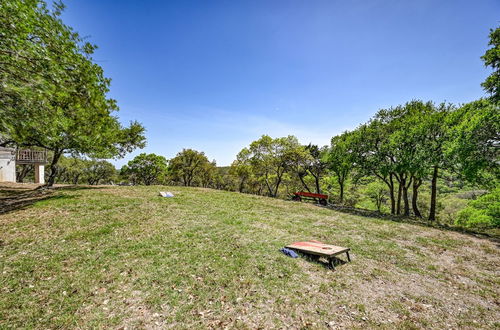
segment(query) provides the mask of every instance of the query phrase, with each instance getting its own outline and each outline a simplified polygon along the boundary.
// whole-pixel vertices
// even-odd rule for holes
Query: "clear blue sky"
[[[148,145],[144,150],[136,152],[114,163],[121,166],[140,152],[153,152],[170,158],[183,148],[192,148],[203,151],[220,165],[229,165],[239,150],[265,133],[275,137],[293,134],[303,143],[328,144],[331,137],[366,121],[380,108],[397,105],[416,98],[426,100],[460,103],[471,101],[485,95],[479,85],[489,73],[479,58],[487,48],[489,29],[500,24],[500,0],[402,1],[278,1],[224,1],[66,0],[65,22],[100,47],[94,57],[112,80],[110,96],[118,100],[121,121],[126,122],[136,118],[146,126]]]

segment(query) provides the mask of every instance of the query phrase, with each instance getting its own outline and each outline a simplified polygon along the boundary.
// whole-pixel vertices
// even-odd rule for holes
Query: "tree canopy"
[[[129,178],[129,180],[135,184],[140,184],[149,185],[162,183],[167,175],[168,165],[165,157],[151,153],[152,154],[141,153],[132,160],[128,162],[128,164],[121,169],[121,175]]]
[[[97,46],[83,40],[78,33],[62,22],[60,16],[64,7],[61,2],[54,2],[54,9],[50,10],[43,0],[20,1],[14,0],[0,3],[0,63],[0,143],[5,146],[11,145],[21,147],[40,147],[53,152],[48,185],[53,184],[57,174],[57,163],[62,155],[66,153],[101,158],[121,157],[126,153],[145,145],[144,128],[137,122],[132,122],[125,128],[114,114],[118,109],[116,101],[107,97],[111,80],[105,77],[102,68],[93,61],[92,55]]]
[[[170,160],[169,171],[170,169],[170,176],[174,182],[178,182],[185,186],[191,186],[195,184],[199,181],[202,185],[207,186],[212,174],[214,173],[215,163],[211,164],[203,152],[199,152],[192,149],[184,149]]]
[[[481,85],[491,96],[492,101],[497,103],[500,102],[500,26],[495,29],[491,29],[489,37],[490,37],[489,45],[492,47],[486,51],[484,55],[481,57],[486,66],[492,67],[493,71],[486,79]]]

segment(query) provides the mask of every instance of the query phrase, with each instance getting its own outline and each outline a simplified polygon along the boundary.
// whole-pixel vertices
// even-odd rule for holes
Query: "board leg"
[[[350,256],[348,251],[346,251],[348,262],[351,262]]]

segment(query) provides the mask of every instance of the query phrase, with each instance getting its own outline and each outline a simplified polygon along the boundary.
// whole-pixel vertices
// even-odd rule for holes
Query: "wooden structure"
[[[335,259],[334,257],[342,253],[346,253],[348,262],[351,262],[349,254],[350,248],[341,247],[322,243],[318,241],[312,240],[313,241],[296,242],[286,246],[286,248],[292,249],[302,253],[312,255],[318,257],[322,257],[326,258],[330,267],[334,270],[334,263]]]
[[[16,150],[12,148],[6,148],[0,147],[0,182],[16,182],[16,165],[33,165],[35,173],[35,183],[44,184],[44,167],[47,163],[47,152],[43,150],[38,150],[24,149]]]
[[[301,201],[303,198],[317,200],[319,204],[327,206],[328,195],[312,193],[308,192],[295,192],[293,195],[292,200],[299,201]]]
[[[47,152],[45,151],[26,149],[19,149],[21,150],[17,150],[16,159],[16,163],[20,165],[23,164],[41,164],[45,165],[47,162]]]
[[[43,184],[45,183],[44,176],[44,167],[47,163],[47,151],[43,150],[21,149],[17,151],[16,158],[16,163],[20,165],[34,165],[35,175],[35,183]]]

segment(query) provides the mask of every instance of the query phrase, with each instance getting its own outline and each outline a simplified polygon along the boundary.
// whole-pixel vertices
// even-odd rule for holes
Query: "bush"
[[[372,209],[381,212],[387,212],[391,210],[387,207],[387,203],[389,199],[389,195],[387,186],[383,183],[379,181],[374,181],[367,184],[360,189],[362,198],[361,197],[360,204],[363,203],[364,208]]]
[[[449,225],[453,225],[457,223],[458,214],[465,209],[468,205],[469,201],[461,198],[454,194],[448,195],[441,197],[439,201],[440,206],[438,212],[438,218],[440,223]]]
[[[459,212],[456,220],[456,224],[470,228],[473,227],[500,227],[500,188],[496,188],[491,192],[482,196],[475,200],[469,202],[467,207]]]

